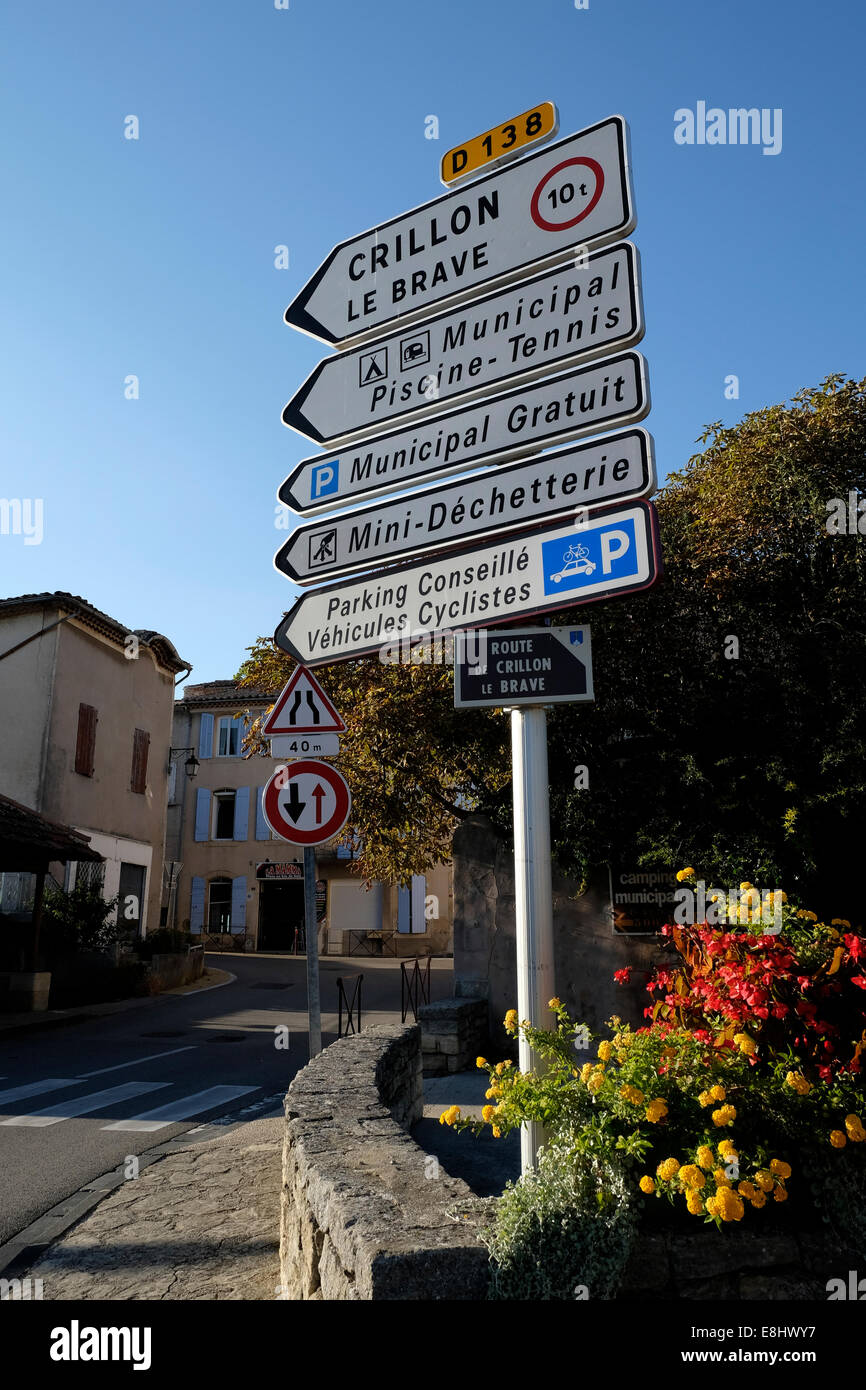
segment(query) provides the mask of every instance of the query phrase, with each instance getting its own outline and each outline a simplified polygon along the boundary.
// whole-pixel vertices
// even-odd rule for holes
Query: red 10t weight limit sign
[[[324,762],[308,759],[297,761],[277,769],[264,789],[262,800],[263,815],[272,831],[287,842],[307,847],[323,844],[335,836],[345,825],[351,806],[350,789],[341,774]]]

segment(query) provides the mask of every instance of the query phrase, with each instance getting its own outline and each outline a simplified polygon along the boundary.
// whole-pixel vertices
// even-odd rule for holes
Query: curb
[[[100,1005],[82,1006],[78,1009],[53,1012],[51,1017],[36,1015],[29,1019],[6,1025],[0,1014],[0,1040],[32,1031],[41,1031],[84,1023],[169,999],[189,998],[234,983],[238,977],[228,972],[219,972],[227,974],[228,978],[198,990],[193,990],[182,994],[174,990],[151,996],[113,1001]],[[180,986],[177,990],[188,990],[188,986]]]

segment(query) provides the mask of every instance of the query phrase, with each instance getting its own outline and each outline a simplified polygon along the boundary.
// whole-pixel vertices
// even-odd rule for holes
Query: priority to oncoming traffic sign
[[[627,241],[509,286],[385,338],[322,360],[282,411],[283,423],[320,444],[381,428],[398,419],[439,410],[452,402],[563,368],[571,362],[589,360],[638,343],[644,332],[637,249]]]
[[[535,265],[566,259],[576,245],[606,243],[628,235],[635,225],[628,159],[628,129],[622,116],[613,116],[458,190],[450,192],[337,245],[286,310],[285,322],[328,343],[360,341],[399,318],[409,321],[436,305],[467,296],[479,286],[519,276]]]
[[[641,421],[651,408],[646,363],[640,352],[628,351],[508,391],[341,449],[301,460],[279,490],[279,500],[301,514],[330,510],[381,491],[398,492],[442,473],[452,473],[537,452],[547,447],[606,429]]]
[[[303,594],[279,624],[274,637],[276,645],[307,666],[336,661],[381,651],[404,635],[447,632],[485,626],[536,613],[559,610],[651,587],[662,572],[657,517],[651,502],[637,501],[592,513],[580,524],[555,523],[512,534],[471,549],[463,549]]]
[[[628,498],[652,495],[656,488],[652,439],[643,429],[633,429],[541,455],[436,488],[429,488],[324,520],[313,521],[296,528],[274,558],[275,568],[298,584],[308,585],[455,545],[474,536],[486,536],[590,507]]]
[[[351,797],[348,785],[340,773],[328,764],[311,759],[300,759],[276,770],[265,787],[262,796],[262,811],[268,825],[280,838],[305,847],[320,845],[334,837],[344,826],[351,808]]]

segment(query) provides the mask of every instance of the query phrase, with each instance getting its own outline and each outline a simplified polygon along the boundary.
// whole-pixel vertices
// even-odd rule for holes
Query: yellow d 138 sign
[[[526,149],[552,138],[559,129],[558,111],[552,102],[544,102],[501,126],[494,128],[447,152],[441,162],[441,182],[448,187],[453,187],[474,176],[479,170],[491,164],[503,164]]]

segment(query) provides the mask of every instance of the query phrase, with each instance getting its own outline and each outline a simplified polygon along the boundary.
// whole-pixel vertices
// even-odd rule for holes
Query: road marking
[[[190,1050],[194,1050],[198,1045],[188,1045],[158,1054],[152,1054],[146,1057],[89,1072],[81,1075],[81,1079],[86,1079],[119,1069],[135,1066],[152,1060],[156,1060]]]
[[[75,1078],[49,1078],[41,1081],[17,1087],[0,1092],[0,1105],[10,1102],[35,1096],[43,1093],[80,1085],[80,1080]]]
[[[20,1127],[47,1127],[68,1118],[76,1118],[148,1092],[163,1088],[171,1084],[167,1082],[130,1082],[122,1085],[61,1102],[29,1115],[16,1116],[0,1121],[0,1125]]]
[[[212,1109],[223,1102],[257,1090],[258,1086],[223,1086],[212,1087],[129,1119],[121,1120],[102,1127],[105,1130],[135,1132],[153,1132],[174,1122],[190,1118],[199,1113]]]

